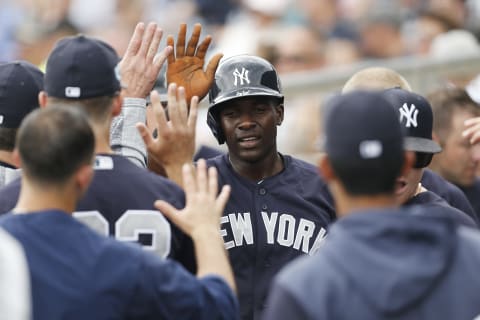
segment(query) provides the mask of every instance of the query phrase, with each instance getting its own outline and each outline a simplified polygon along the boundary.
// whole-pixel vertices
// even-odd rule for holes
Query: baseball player
[[[342,89],[342,93],[346,93],[351,91],[360,89],[375,90],[380,90],[394,88],[400,88],[408,91],[412,91],[410,85],[402,76],[392,69],[381,67],[371,67],[360,70],[356,73],[347,81]],[[425,167],[421,176],[421,183],[423,187],[444,199],[450,205],[464,212],[471,217],[478,224],[479,222],[473,209],[470,203],[463,192],[457,187],[426,167]],[[407,118],[403,118],[405,125],[407,124]],[[410,127],[412,133],[416,127]],[[403,108],[403,103],[401,106],[396,106]],[[412,107],[407,105],[407,109]]]
[[[450,206],[444,199],[422,186],[421,181],[425,168],[429,165],[435,154],[439,153],[442,149],[438,143],[432,139],[433,114],[431,106],[425,98],[413,92],[397,88],[383,90],[382,94],[389,102],[398,115],[405,135],[405,149],[414,152],[416,160],[408,174],[403,174],[398,177],[395,193],[399,205],[409,205],[420,204],[433,207],[432,214],[436,212],[435,207],[439,205],[446,207],[441,214],[447,214],[460,223],[466,226],[477,228],[477,223],[474,216],[470,216],[462,211]]]
[[[186,208],[178,210],[166,202],[159,201],[156,205],[184,231],[191,236],[195,244],[198,266],[196,277],[170,259],[163,259],[136,246],[119,242],[100,235],[71,216],[77,202],[86,191],[94,173],[92,166],[94,158],[95,138],[89,120],[79,108],[59,105],[35,111],[26,118],[19,131],[16,158],[21,160],[23,172],[21,194],[13,212],[0,217],[0,225],[20,242],[25,250],[32,286],[33,320],[90,319],[238,319],[238,303],[234,295],[235,287],[233,274],[218,230],[219,218],[229,194],[228,186],[217,195],[216,173],[213,169],[207,173],[205,162],[199,164],[196,177],[192,176],[190,167],[185,168],[185,178],[190,186],[185,190],[188,197]]]
[[[268,302],[270,306],[266,311],[265,320],[302,319],[474,319],[480,314],[480,307],[475,298],[480,290],[480,281],[477,276],[477,266],[480,261],[480,237],[475,230],[458,226],[451,218],[428,213],[433,209],[421,206],[396,207],[395,186],[397,178],[400,174],[406,175],[415,160],[412,152],[404,152],[402,130],[396,113],[380,92],[353,92],[342,95],[331,101],[331,107],[325,118],[325,155],[320,162],[320,169],[330,186],[336,200],[338,220],[329,230],[329,235],[316,255],[307,259],[300,258],[281,271],[274,282]],[[443,209],[439,205],[435,210]]]
[[[122,103],[121,86],[115,68],[118,62],[118,56],[109,45],[97,39],[80,35],[60,40],[51,53],[47,62],[45,78],[45,91],[40,94],[40,105],[47,106],[58,104],[81,108],[87,113],[94,129],[96,141],[95,177],[88,191],[78,203],[74,216],[104,235],[111,235],[122,241],[141,243],[146,250],[150,250],[163,257],[169,256],[174,257],[190,266],[193,260],[191,241],[175,228],[171,227],[169,221],[154,208],[153,204],[156,199],[164,199],[180,208],[184,206],[184,193],[180,188],[170,181],[135,165],[125,157],[112,153],[109,142],[109,132],[112,118],[120,113]],[[138,25],[122,64],[127,65],[133,61],[142,62],[144,66],[152,65],[159,69],[169,51],[165,48],[159,59],[153,60],[161,37],[161,32],[155,24],[150,24],[145,31],[143,24]],[[4,188],[0,193],[0,212],[6,212],[12,209],[18,196],[20,180]],[[129,90],[138,90],[142,83],[131,81],[126,74]],[[175,108],[176,100],[175,94],[170,108]],[[131,91],[126,91],[127,96],[131,96]],[[189,249],[180,251],[180,247]]]
[[[21,122],[26,115],[33,110],[39,107],[38,100],[38,94],[43,88],[43,73],[37,67],[26,61],[16,61],[0,64],[0,187],[16,179],[20,174],[12,159],[12,154],[15,144],[15,138],[17,130]]]
[[[236,278],[242,319],[259,319],[265,306],[265,298],[272,278],[286,263],[301,255],[315,253],[326,234],[328,226],[335,218],[335,213],[331,205],[331,199],[326,185],[318,174],[314,166],[278,152],[276,144],[276,131],[284,116],[283,96],[277,72],[270,63],[256,56],[242,55],[229,58],[222,61],[216,71],[213,79],[211,72],[216,60],[212,59],[205,73],[202,68],[204,63],[197,55],[204,55],[202,44],[197,48],[198,37],[185,44],[185,33],[180,30],[175,53],[168,58],[167,80],[185,88],[185,95],[203,97],[209,92],[208,124],[220,144],[227,142],[228,153],[207,160],[208,166],[217,168],[219,175],[219,185],[231,184],[232,192],[221,219],[220,231],[224,240]],[[147,137],[146,143],[148,152],[156,152],[154,142]],[[166,40],[173,47],[173,37]],[[141,135],[149,137],[145,129]],[[184,161],[191,161],[191,155]]]

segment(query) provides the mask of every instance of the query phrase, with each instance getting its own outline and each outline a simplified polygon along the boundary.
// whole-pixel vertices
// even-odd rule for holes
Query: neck
[[[17,167],[15,164],[15,162],[13,160],[12,152],[3,150],[0,150],[0,161],[4,162],[15,167]]]
[[[16,206],[13,210],[14,212],[23,213],[34,212],[38,211],[55,209],[70,213],[71,213],[75,210],[78,197],[73,187],[68,185],[64,186],[49,186],[31,183],[23,174],[22,179],[22,184],[19,197]]]
[[[277,151],[274,154],[259,161],[254,162],[250,162],[242,160],[233,156],[229,155],[229,160],[233,168],[239,175],[248,179],[256,182],[272,176],[277,174],[283,170],[284,168],[283,160]]]
[[[345,194],[341,195],[336,195],[336,212],[338,217],[342,217],[358,211],[367,210],[385,209],[390,208],[397,207],[396,202],[396,197],[392,194],[388,194],[357,196],[353,196]]]
[[[110,121],[108,121],[108,126],[106,125],[93,124],[92,127],[95,137],[95,153],[98,154],[100,153],[104,154],[108,154],[113,153],[113,152],[110,146]]]

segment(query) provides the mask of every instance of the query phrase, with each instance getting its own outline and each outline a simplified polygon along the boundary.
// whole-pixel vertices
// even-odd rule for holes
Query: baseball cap
[[[43,88],[43,73],[37,67],[30,63],[25,61],[13,61],[15,62],[4,63],[0,64],[0,127],[13,129],[17,129],[25,116],[39,106],[38,101],[38,94]]]
[[[393,88],[383,91],[383,96],[389,101],[399,117],[401,125],[405,135],[405,149],[411,151],[426,153],[439,153],[442,149],[438,143],[432,140],[433,114],[432,109],[429,103],[425,98],[418,94],[398,88]]]
[[[325,135],[325,150],[332,162],[337,162],[352,168],[382,168],[387,171],[390,167],[395,168],[402,162],[404,153],[403,144],[403,135],[396,112],[390,106],[390,104],[379,91],[353,91],[332,98],[327,105],[324,121]]]
[[[73,99],[81,99],[98,97],[103,96],[112,96],[121,89],[120,84],[119,77],[116,71],[116,67],[119,61],[119,57],[111,46],[100,40],[82,35],[78,35],[73,37],[66,37],[58,41],[49,56],[47,61],[45,77],[45,90],[49,96],[60,98]]]

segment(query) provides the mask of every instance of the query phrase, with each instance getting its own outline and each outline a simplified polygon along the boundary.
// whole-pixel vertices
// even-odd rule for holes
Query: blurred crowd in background
[[[111,44],[121,57],[125,51],[127,43],[138,21],[156,21],[166,34],[176,34],[180,22],[187,22],[190,32],[194,23],[203,23],[203,36],[211,33],[213,40],[209,54],[221,52],[228,56],[245,53],[260,55],[273,63],[281,75],[297,72],[335,68],[364,61],[402,57],[421,57],[444,58],[480,53],[480,0],[229,0],[0,0],[0,61],[24,59],[42,67],[55,41],[62,37],[82,33],[100,38]],[[321,102],[311,97],[297,97],[291,100],[286,96],[286,119],[278,133],[279,150],[311,162],[315,161],[315,146],[320,126],[318,114]],[[207,115],[200,113],[197,143],[217,146],[204,121]]]
[[[99,37],[111,43],[121,56],[125,50],[128,40],[137,21],[156,21],[168,33],[175,33],[180,22],[194,23],[201,22],[206,33],[211,34],[214,39],[212,52],[221,51],[227,56],[242,53],[256,54],[265,57],[275,65],[281,73],[341,65],[368,59],[388,58],[412,55],[443,55],[474,52],[480,52],[477,37],[480,33],[480,1],[475,0],[247,0],[31,0],[0,0],[0,60],[24,59],[39,65],[44,61],[54,42],[61,36],[82,33]],[[461,45],[463,50],[452,50],[452,45]]]

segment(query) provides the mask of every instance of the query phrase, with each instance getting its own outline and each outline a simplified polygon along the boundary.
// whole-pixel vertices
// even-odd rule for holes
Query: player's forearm
[[[113,119],[110,131],[110,141],[112,149],[115,153],[128,157],[133,162],[141,167],[146,167],[146,148],[140,135],[135,125],[138,121],[144,123],[146,118],[145,99],[133,98],[125,98],[124,101],[121,114]]]
[[[197,262],[197,277],[215,274],[223,278],[235,293],[236,291],[236,287],[233,273],[222,239],[218,230],[212,228],[211,230],[203,230],[191,235],[194,243]]]
[[[176,183],[181,187],[183,188],[183,183],[182,166],[184,165],[179,162],[171,165],[165,166],[164,167],[166,174],[167,178]]]

